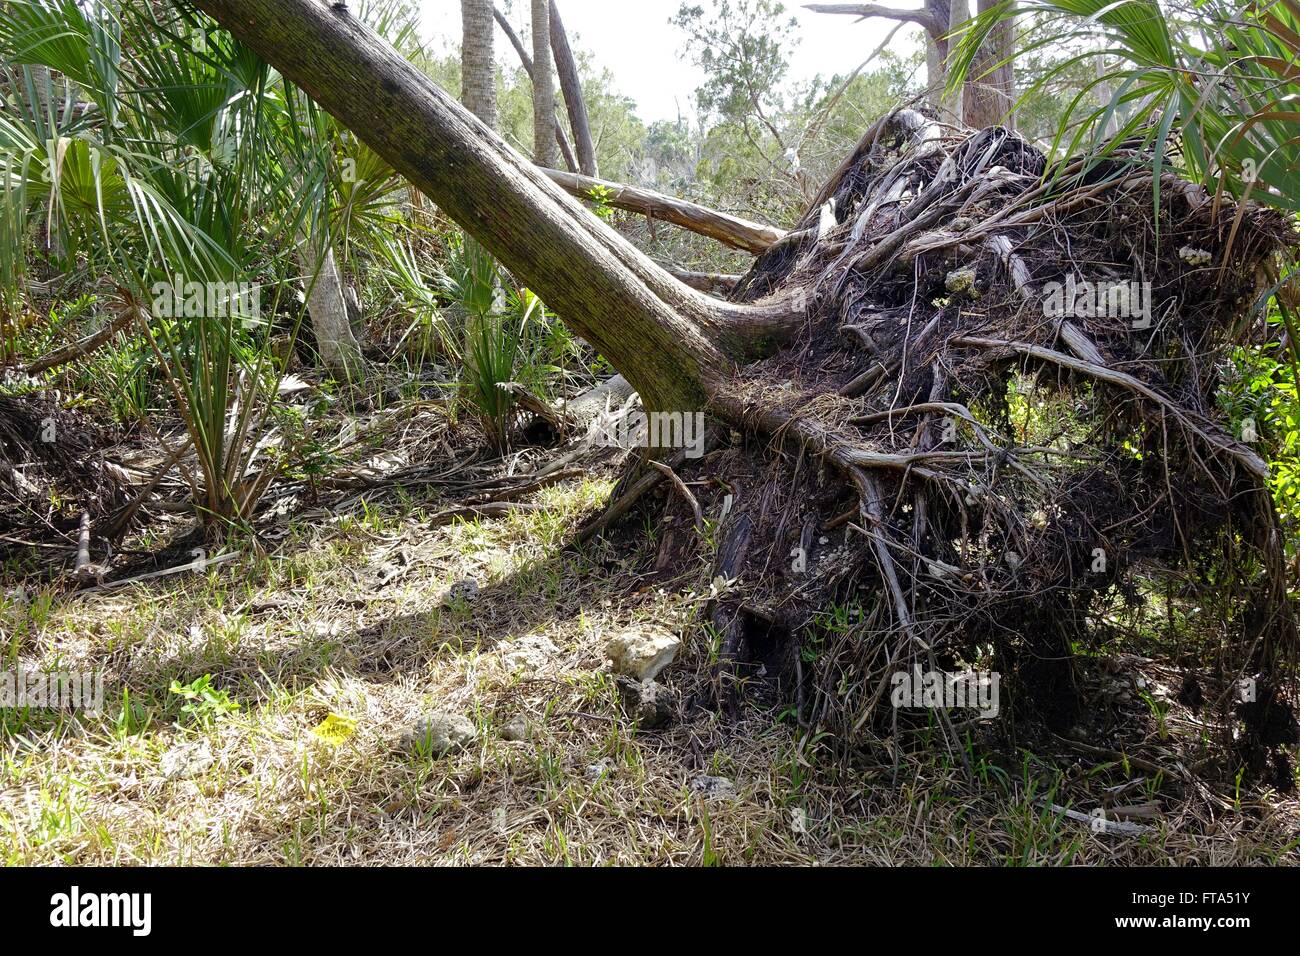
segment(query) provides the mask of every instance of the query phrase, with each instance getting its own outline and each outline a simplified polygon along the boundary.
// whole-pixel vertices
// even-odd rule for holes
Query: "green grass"
[[[4,607],[5,631],[24,659],[105,669],[107,702],[103,715],[53,715],[19,725],[7,720],[0,741],[0,858],[10,864],[377,864],[486,863],[724,865],[813,863],[1034,864],[1297,861],[1296,804],[1247,793],[1210,823],[1192,814],[1140,841],[1105,839],[1043,807],[1043,799],[1087,809],[1094,788],[1127,779],[1113,764],[1082,783],[1048,757],[998,758],[969,745],[975,780],[942,747],[874,751],[847,762],[829,739],[804,739],[773,710],[749,710],[735,723],[706,707],[663,732],[639,733],[623,717],[602,653],[609,632],[639,621],[658,621],[687,635],[686,647],[665,678],[686,692],[708,680],[710,641],[692,622],[705,580],[662,589],[636,577],[652,556],[561,550],[573,528],[609,493],[609,481],[594,479],[550,487],[535,497],[546,509],[428,529],[427,506],[362,504],[330,521],[300,519],[271,554],[125,591],[76,596],[40,590],[25,605]],[[422,715],[441,708],[466,715],[480,732],[474,747],[441,759],[406,753],[396,739]],[[540,669],[510,669],[501,662],[501,645],[529,633],[548,637],[557,651]],[[689,784],[701,772],[733,780],[735,796],[705,800]],[[467,577],[481,585],[476,599],[444,607],[446,588]],[[332,743],[315,732],[331,713],[352,722],[353,733]],[[504,741],[499,729],[522,713],[533,727],[527,742]],[[1160,782],[1150,794],[1178,808],[1178,794]],[[192,691],[195,701],[173,692],[173,681]]]

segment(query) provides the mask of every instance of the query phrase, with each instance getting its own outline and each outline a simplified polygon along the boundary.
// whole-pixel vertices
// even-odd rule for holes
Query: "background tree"
[[[529,80],[530,84],[534,82],[534,69],[532,56],[507,18],[494,6],[494,17],[519,57],[521,65]],[[576,173],[579,167],[567,134],[557,114],[552,116],[556,142],[568,170]],[[537,121],[534,116],[534,126]]]
[[[949,61],[952,44],[971,20],[970,0],[926,0],[919,9],[899,9],[876,4],[833,3],[807,4],[806,8],[815,12],[854,16],[860,19],[884,19],[921,26],[925,35],[927,72],[927,98],[931,105],[968,126],[980,128],[1000,123],[1014,129],[1015,117],[1010,109],[1015,91],[1012,38],[1009,20],[1014,14],[1014,7],[996,0],[977,0],[980,13],[998,6],[1009,13],[1006,25],[982,34],[977,63],[966,74],[962,83],[955,85],[949,82]]]
[[[595,145],[593,141],[586,100],[577,63],[573,53],[556,2],[550,0],[549,23],[552,49],[571,126],[576,143],[580,171],[583,175],[595,177],[599,175]]]
[[[556,139],[554,133],[556,109],[553,73],[553,60],[551,52],[550,0],[532,0],[531,9],[532,14],[533,60],[532,64],[534,123],[534,159],[541,166],[549,168],[556,166]]]
[[[493,35],[493,5],[491,0],[461,0],[462,22],[462,100],[468,109],[495,130],[498,124]]]

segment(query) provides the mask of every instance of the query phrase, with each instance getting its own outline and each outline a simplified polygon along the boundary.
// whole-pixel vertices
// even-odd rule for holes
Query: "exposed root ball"
[[[1282,699],[1292,697],[1297,631],[1285,587],[1283,552],[1262,457],[1217,414],[1215,396],[1231,349],[1262,322],[1254,311],[1272,257],[1298,239],[1281,215],[1250,205],[1229,243],[1236,207],[1166,174],[1156,209],[1150,166],[1122,150],[1106,165],[1049,170],[1037,150],[1003,128],[949,137],[916,111],[900,111],[876,124],[790,237],[759,258],[735,298],[790,297],[806,306],[806,324],[789,346],[747,370],[713,405],[718,416],[766,438],[707,457],[701,477],[720,475],[726,485],[700,501],[716,517],[732,497],[718,534],[718,573],[738,583],[713,609],[731,684],[775,669],[797,684],[801,720],[849,734],[891,726],[900,716],[888,704],[892,674],[975,666],[997,670],[1016,707],[1065,728],[1083,707],[1073,669],[1077,653],[1123,638],[1121,622],[1164,615],[1177,641],[1180,614],[1218,622],[1219,632],[1177,652],[1201,668],[1206,699],[1229,715],[1237,679],[1262,674]],[[780,653],[746,646],[758,634],[794,634]]]

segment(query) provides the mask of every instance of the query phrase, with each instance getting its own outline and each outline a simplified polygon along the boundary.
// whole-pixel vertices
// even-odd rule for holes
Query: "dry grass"
[[[1297,862],[1300,806],[1270,793],[1240,795],[1225,811],[1222,799],[1169,801],[1157,781],[1145,786],[1166,810],[1156,835],[1137,840],[1097,835],[1043,807],[1042,798],[1064,804],[1100,777],[1125,779],[1123,770],[1020,755],[998,765],[973,750],[975,781],[940,747],[893,755],[886,746],[845,760],[824,740],[806,740],[777,712],[754,707],[736,721],[700,706],[663,732],[637,732],[623,717],[601,653],[608,632],[640,620],[682,629],[686,647],[666,679],[688,692],[708,679],[710,636],[691,624],[707,575],[664,588],[638,576],[636,558],[599,543],[580,554],[563,550],[562,543],[610,487],[592,479],[549,488],[537,495],[545,510],[428,530],[414,505],[301,517],[269,556],[248,557],[198,576],[103,594],[37,594],[0,612],[10,659],[106,671],[107,707],[102,716],[7,713],[0,745],[0,850],[9,864],[777,864],[1198,863]],[[480,729],[477,745],[451,757],[429,760],[404,753],[396,740],[419,716],[437,708],[466,714]],[[185,721],[168,686],[207,675],[241,707],[203,727]],[[535,666],[509,667],[502,652],[526,635],[545,636],[556,648]],[[354,735],[335,745],[312,732],[331,712],[357,721]],[[690,785],[702,773],[734,780],[735,796],[698,796]],[[470,577],[482,587],[476,598],[443,604],[448,586]],[[519,714],[532,726],[528,742],[506,742],[498,731]]]

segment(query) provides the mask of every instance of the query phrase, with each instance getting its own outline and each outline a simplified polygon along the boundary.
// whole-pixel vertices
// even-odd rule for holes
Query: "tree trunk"
[[[548,168],[555,166],[556,148],[555,136],[556,110],[552,59],[550,41],[550,0],[532,0],[533,72],[534,144],[534,160],[538,165]]]
[[[555,185],[539,169],[521,157],[479,119],[472,116],[345,9],[308,0],[203,0],[198,4],[299,85],[424,192],[546,302],[635,386],[647,408],[684,411],[703,409],[708,393],[733,373],[736,361],[772,345],[797,320],[786,303],[750,306],[718,302],[680,283]]]
[[[493,0],[461,0],[462,20],[462,100],[466,107],[489,127],[495,130],[498,124],[493,47]],[[347,16],[346,10],[335,9]]]
[[[341,381],[356,382],[363,372],[362,354],[350,322],[345,289],[331,244],[320,246],[312,238],[302,238],[298,257],[303,273],[303,285],[307,292],[307,307],[318,352],[325,366]]]
[[[960,125],[963,119],[965,104],[968,98],[969,83],[950,90],[946,89],[941,99],[941,111],[948,122]],[[945,32],[950,35],[970,19],[970,0],[949,0],[949,9],[948,28]],[[945,43],[944,57],[946,74],[947,70],[946,62],[953,52],[955,41],[949,38]]]
[[[494,7],[494,17],[516,51],[523,67],[531,82],[534,78],[533,61],[531,56],[507,19]],[[557,115],[552,117],[556,141],[567,168],[571,172],[577,172],[579,168],[575,155]]]
[[[1014,24],[1012,20],[1004,20],[993,29],[972,62],[963,111],[963,122],[968,126],[979,129],[1000,124],[1014,130],[1014,116],[1011,111],[1015,101],[1014,70],[1011,58],[1013,52]],[[982,15],[1000,4],[1000,0],[977,0],[977,13]]]
[[[937,110],[943,107],[947,78],[946,62],[949,45],[945,38],[950,15],[949,0],[926,0],[924,8],[929,15],[929,20],[925,23],[928,103]]]
[[[582,175],[595,177],[599,175],[588,115],[577,66],[556,3],[551,0],[549,21],[552,48],[563,94],[578,152],[579,170]]]

